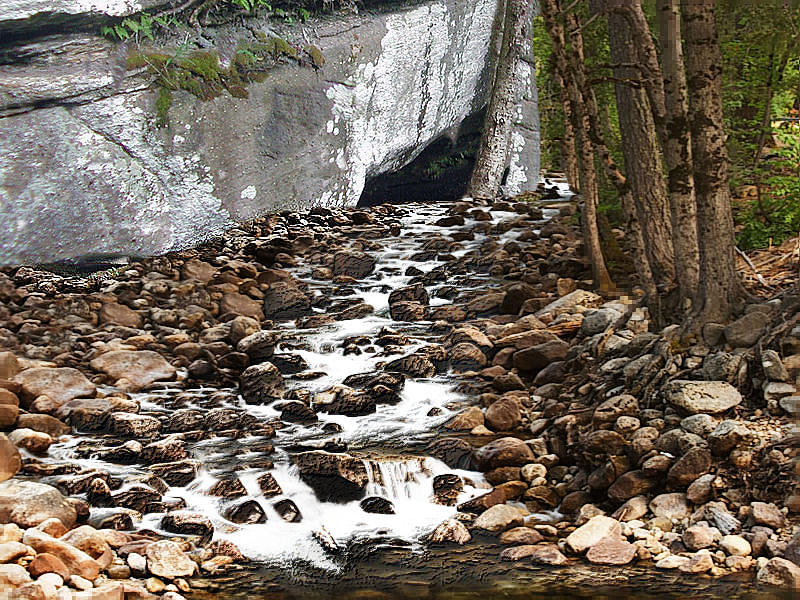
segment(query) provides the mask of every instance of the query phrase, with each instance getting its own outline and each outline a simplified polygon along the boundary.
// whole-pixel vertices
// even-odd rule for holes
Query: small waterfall
[[[433,474],[426,458],[413,458],[409,459],[380,461],[376,460],[364,460],[369,480],[366,489],[367,496],[378,496],[383,497],[391,501],[406,500],[432,494],[432,484],[431,479]]]

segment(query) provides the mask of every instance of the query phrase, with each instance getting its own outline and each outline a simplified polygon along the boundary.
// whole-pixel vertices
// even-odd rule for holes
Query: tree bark
[[[584,241],[592,268],[595,283],[600,289],[609,290],[613,288],[613,283],[607,269],[602,251],[597,220],[597,206],[599,198],[594,145],[589,135],[592,128],[589,114],[580,89],[580,83],[583,66],[580,55],[580,50],[572,46],[569,59],[567,53],[567,47],[564,27],[559,19],[561,9],[559,0],[543,0],[542,5],[542,12],[548,32],[553,43],[553,52],[558,70],[568,91],[573,119],[573,128],[575,132],[580,159],[579,163],[581,192],[584,200],[583,211],[583,225]]]
[[[533,7],[530,0],[506,0],[502,48],[495,75],[478,153],[468,192],[473,197],[486,200],[494,199],[499,190],[507,163],[509,146],[515,118],[515,107],[520,96],[519,89],[521,83],[518,76],[521,69],[519,64],[525,56],[526,40],[532,36],[532,19]]]
[[[668,174],[669,198],[676,272],[681,295],[681,302],[684,307],[692,301],[697,293],[699,270],[699,256],[691,139],[689,125],[686,76],[684,70],[679,0],[658,0],[657,7],[663,70],[666,136],[662,147]]]
[[[680,0],[685,39],[686,71],[689,100],[689,120],[691,129],[700,257],[699,290],[694,308],[695,324],[727,321],[739,307],[744,297],[744,289],[735,267],[733,220],[730,199],[728,161],[724,128],[721,90],[722,58],[718,42],[713,0]]]
[[[644,251],[658,289],[664,291],[671,289],[675,282],[675,272],[671,225],[666,184],[664,177],[659,144],[654,120],[645,90],[621,83],[615,83],[615,91],[625,167],[644,241]],[[628,19],[612,10],[608,14],[609,40],[612,62],[618,65],[629,65],[638,63],[638,54]],[[635,79],[641,76],[635,67],[619,66],[614,69],[614,76],[620,80]],[[624,0],[629,4],[638,6],[638,0]]]

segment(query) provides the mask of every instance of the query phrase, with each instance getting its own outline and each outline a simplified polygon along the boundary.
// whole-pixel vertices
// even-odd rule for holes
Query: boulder
[[[108,427],[111,433],[117,435],[136,439],[145,438],[151,438],[157,435],[161,428],[161,424],[159,420],[154,417],[124,412],[115,412],[110,415],[108,421]]]
[[[786,526],[786,518],[781,510],[775,504],[762,502],[751,502],[751,516],[756,524],[764,525],[773,529],[779,530]]]
[[[274,353],[276,341],[276,337],[271,331],[258,331],[239,340],[236,346],[237,351],[246,354],[254,362],[259,362],[270,359]]]
[[[333,273],[335,276],[342,275],[352,277],[356,279],[361,279],[373,272],[376,262],[375,258],[368,254],[358,251],[341,251],[334,254],[333,267]]]
[[[50,446],[54,441],[48,434],[25,428],[20,428],[9,433],[8,438],[17,448],[21,448],[35,454],[45,454]]]
[[[587,560],[593,564],[610,565],[624,565],[630,563],[634,558],[636,554],[636,546],[631,544],[617,536],[613,536],[603,538],[598,542],[590,547],[586,555]]]
[[[522,526],[524,518],[519,509],[506,504],[497,504],[484,511],[473,523],[474,529],[484,530],[493,533],[498,533],[506,530],[512,527]]]
[[[448,354],[448,358],[453,369],[458,372],[479,370],[486,366],[487,362],[486,357],[477,346],[467,342],[462,342],[449,349]]]
[[[108,375],[117,382],[124,379],[126,389],[133,391],[143,389],[148,387],[157,381],[170,380],[174,378],[177,370],[158,353],[146,350],[137,351],[119,350],[104,353],[90,362],[91,367]]]
[[[429,535],[428,542],[432,544],[441,544],[452,543],[461,545],[465,544],[471,540],[471,536],[465,525],[460,521],[453,519],[448,519],[437,526],[435,530]]]
[[[667,403],[689,414],[720,414],[740,404],[743,398],[738,390],[727,382],[719,381],[703,381],[673,380],[664,386],[664,393]]]
[[[390,316],[394,321],[411,322],[421,321],[427,319],[429,310],[427,306],[417,301],[398,301],[390,305]]]
[[[224,295],[220,301],[220,314],[230,313],[241,316],[250,317],[259,321],[264,320],[264,315],[261,302],[240,293],[232,292]]]
[[[147,566],[149,572],[156,576],[172,580],[172,579],[189,577],[194,574],[196,567],[195,563],[182,551],[180,546],[174,542],[165,540],[152,543],[148,545],[146,550]]]
[[[748,556],[751,554],[752,550],[750,543],[744,538],[738,535],[727,535],[722,537],[719,543],[720,548],[729,556]]]
[[[553,566],[558,566],[566,564],[568,560],[561,552],[556,544],[544,544],[536,547],[536,548],[529,556],[531,562]]]
[[[757,573],[757,579],[759,583],[791,590],[800,590],[800,567],[785,559],[777,557],[769,560]]]
[[[4,482],[18,473],[22,466],[21,457],[15,445],[5,435],[0,433],[0,482]],[[0,505],[2,505],[2,500],[0,500]]]
[[[319,499],[325,501],[345,502],[363,498],[369,478],[368,474],[363,460],[344,454],[335,454],[319,451],[299,453],[293,457],[293,461],[299,470],[301,478],[312,488]]]
[[[278,281],[271,284],[268,289],[264,292],[263,311],[265,318],[279,320],[295,319],[309,313],[311,306],[311,302],[308,296],[299,289],[292,281]]]
[[[101,564],[88,554],[68,543],[53,537],[35,528],[27,529],[22,542],[33,548],[38,553],[48,553],[58,558],[65,566],[70,573],[92,581],[97,578],[102,568]]]
[[[17,421],[17,427],[30,429],[39,432],[45,433],[49,435],[53,438],[57,438],[71,433],[71,428],[58,419],[49,415],[41,414],[32,414],[28,413],[20,415]]]
[[[602,297],[592,292],[584,290],[578,289],[550,303],[535,313],[538,318],[545,314],[551,314],[555,316],[562,314],[569,314],[583,312],[588,308],[593,308],[599,306],[603,301]]]
[[[42,367],[27,369],[14,376],[13,381],[21,384],[23,398],[28,404],[36,398],[43,395],[49,397],[55,404],[62,405],[75,398],[95,395],[96,387],[81,372],[73,368],[46,368]]]
[[[517,351],[513,356],[513,366],[523,371],[538,371],[557,361],[563,361],[566,357],[570,345],[560,340],[553,340]]]
[[[746,314],[727,326],[724,331],[726,341],[734,348],[742,348],[752,346],[761,336],[764,330],[771,320],[771,316],[765,312],[758,310]]]
[[[445,424],[445,428],[455,431],[469,431],[480,425],[484,425],[485,419],[483,411],[478,406],[473,406],[466,409],[462,412],[458,414]]]
[[[502,533],[499,540],[501,544],[514,545],[532,545],[540,543],[544,539],[541,533],[530,527],[523,526],[510,529]]]
[[[194,513],[182,511],[175,511],[166,515],[162,518],[160,526],[166,531],[182,535],[188,535],[199,536],[202,544],[210,541],[214,532],[214,527],[209,518],[202,515]]]
[[[736,447],[751,440],[753,435],[747,426],[735,420],[723,420],[708,436],[708,442],[711,449],[714,454],[720,456],[728,455]]]
[[[635,470],[622,474],[608,489],[608,497],[617,502],[623,502],[632,498],[646,493],[654,489],[658,484],[658,480],[640,470]]]
[[[480,448],[476,453],[476,457],[480,468],[485,471],[504,466],[522,466],[534,461],[535,457],[529,446],[523,441],[517,438],[509,437],[504,437],[493,441]]]
[[[682,540],[684,544],[689,550],[696,551],[712,546],[717,538],[718,533],[705,523],[698,523],[687,528],[682,535]]]
[[[68,529],[76,523],[77,514],[75,509],[56,488],[45,484],[27,481],[10,480],[0,484],[0,522],[7,523],[15,523],[21,527],[34,527],[46,520],[52,518],[58,518]]]
[[[239,385],[241,395],[248,404],[267,404],[282,396],[284,389],[283,376],[276,366],[269,362],[249,366],[241,375]]]
[[[267,521],[267,517],[265,512],[261,505],[256,500],[248,500],[231,506],[225,511],[225,517],[232,522],[239,524],[260,524]]]
[[[101,324],[107,324],[111,323],[135,329],[140,329],[143,324],[143,318],[137,311],[133,310],[127,306],[114,302],[104,303],[99,312],[99,320]]]
[[[501,398],[493,403],[487,408],[485,416],[485,423],[487,427],[493,431],[500,432],[506,432],[513,431],[520,425],[521,419],[521,414],[519,405],[517,401],[511,398]]]
[[[711,467],[712,461],[711,453],[708,449],[700,447],[696,447],[691,449],[675,462],[668,472],[667,479],[668,485],[677,488],[686,487],[701,476],[707,473]]]
[[[587,522],[579,527],[566,538],[566,545],[574,552],[580,554],[592,547],[605,538],[621,538],[621,523],[614,519],[603,515],[598,515],[593,517]]]
[[[691,510],[687,502],[687,495],[683,493],[668,493],[657,496],[651,501],[649,506],[652,513],[657,517],[663,517],[671,520],[676,519],[680,520],[690,516]]]

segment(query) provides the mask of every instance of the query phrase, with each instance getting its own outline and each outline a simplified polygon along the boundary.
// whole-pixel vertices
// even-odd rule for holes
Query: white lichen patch
[[[241,190],[240,197],[243,199],[252,200],[256,198],[257,192],[256,187],[251,185]]]

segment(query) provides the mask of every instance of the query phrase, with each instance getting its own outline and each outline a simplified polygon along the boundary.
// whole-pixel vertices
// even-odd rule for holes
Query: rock
[[[295,319],[309,313],[311,306],[311,301],[293,282],[285,281],[276,281],[264,292],[263,309],[265,318],[279,320]]]
[[[6,435],[0,433],[0,483],[4,482],[18,473],[22,465],[21,457],[15,445],[10,441]],[[0,506],[2,506],[2,500],[0,500]]]
[[[19,542],[10,541],[8,542],[0,543],[0,563],[8,563],[13,561],[20,557],[25,556],[28,552],[28,546]]]
[[[22,542],[34,549],[38,553],[48,553],[57,557],[73,575],[78,575],[90,580],[96,579],[102,568],[101,564],[86,553],[63,541],[55,538],[37,529],[31,528],[25,534]]]
[[[648,510],[648,504],[646,496],[636,496],[629,499],[612,514],[612,518],[622,522],[637,520],[647,514]]]
[[[593,414],[593,421],[598,425],[610,424],[616,422],[619,417],[624,416],[637,416],[639,412],[638,402],[635,397],[627,394],[612,397],[598,405]]]
[[[272,505],[274,509],[285,522],[294,523],[299,522],[303,519],[300,511],[296,504],[291,499],[283,499]]]
[[[533,461],[535,457],[529,446],[519,439],[510,437],[503,437],[487,444],[479,449],[476,454],[477,460],[480,468],[485,471],[504,466],[522,466]]]
[[[612,308],[597,308],[599,309],[589,310],[584,313],[580,329],[580,336],[587,337],[603,332],[623,315],[618,311]]]
[[[624,565],[630,563],[634,558],[636,554],[636,546],[616,536],[612,536],[603,538],[589,548],[586,557],[591,563],[605,565]]]
[[[578,289],[552,302],[534,314],[538,317],[542,317],[542,315],[549,313],[555,316],[562,314],[572,314],[580,312],[587,308],[593,308],[600,305],[603,301],[601,296],[585,290]]]
[[[283,491],[280,486],[271,473],[265,473],[256,480],[263,496],[270,497],[281,495]]]
[[[452,347],[448,352],[448,358],[453,369],[458,372],[479,370],[486,366],[487,362],[486,357],[479,348],[472,344],[467,342],[462,342]]]
[[[22,388],[23,399],[29,403],[39,396],[46,396],[59,406],[75,398],[93,396],[96,390],[95,386],[76,368],[32,368],[24,370],[14,377],[13,381],[21,384]]]
[[[165,540],[152,543],[148,545],[146,551],[147,565],[149,572],[158,577],[169,579],[188,577],[194,574],[196,568],[195,564],[181,549],[177,543]]]
[[[697,414],[684,418],[680,423],[681,428],[687,432],[696,435],[700,437],[705,438],[716,428],[720,421],[709,415],[705,414]]]
[[[783,364],[779,355],[776,351],[767,349],[761,352],[761,365],[767,380],[783,382],[789,381],[790,376],[786,368]]]
[[[682,493],[670,493],[657,496],[651,501],[649,507],[653,514],[658,517],[662,517],[681,520],[690,516],[691,510],[687,502],[687,495]]]
[[[269,362],[249,366],[241,375],[239,385],[241,395],[248,404],[267,404],[282,396],[284,389],[283,376],[275,365]]]
[[[333,269],[334,276],[343,275],[357,279],[361,279],[367,276],[374,270],[376,262],[373,257],[363,252],[355,251],[341,251],[334,254]]]
[[[712,460],[710,450],[698,447],[691,449],[675,462],[668,472],[667,479],[669,485],[676,488],[681,488],[687,486],[706,473],[711,468]]]
[[[492,533],[498,533],[513,527],[521,526],[523,522],[523,515],[517,508],[504,504],[498,504],[491,507],[485,511],[474,521],[473,526],[477,529],[488,531]]]
[[[523,466],[520,472],[521,477],[527,482],[529,483],[541,477],[545,477],[547,473],[547,469],[544,465],[537,463],[531,463]]]
[[[767,526],[776,530],[780,530],[786,526],[786,519],[783,513],[774,503],[754,502],[751,505],[751,515],[755,523]]]
[[[429,295],[424,286],[420,283],[413,285],[397,288],[390,293],[388,298],[388,302],[390,306],[400,301],[412,301],[425,305],[429,304]]]
[[[45,484],[26,481],[10,480],[0,484],[0,522],[9,523],[15,523],[22,527],[35,527],[47,519],[58,518],[68,529],[75,524],[77,517],[75,509],[56,488]]]
[[[746,425],[734,420],[724,420],[708,435],[708,442],[713,453],[719,456],[724,456],[730,454],[731,450],[740,445],[747,442],[753,437],[751,432]]]
[[[101,569],[107,568],[113,560],[114,556],[113,552],[102,533],[87,525],[83,525],[66,533],[59,538],[60,541],[71,545],[85,553],[94,559],[100,565]],[[43,529],[40,524],[39,529]]]
[[[657,561],[655,565],[655,568],[669,570],[674,569],[678,569],[683,566],[688,564],[690,559],[688,557],[676,555],[669,555]]]
[[[451,468],[458,469],[475,470],[476,457],[471,445],[465,440],[452,437],[440,437],[431,442],[425,449],[427,454],[442,461]]]
[[[794,417],[800,416],[800,395],[783,396],[779,401],[779,405],[785,412]]]
[[[70,571],[63,562],[56,555],[46,553],[39,553],[28,566],[28,570],[35,578],[47,573],[53,573],[59,575],[64,580],[69,579]]]
[[[392,502],[384,498],[373,496],[365,498],[360,502],[360,506],[363,511],[368,513],[383,514],[396,514]]]
[[[413,301],[399,301],[390,305],[390,315],[393,320],[405,322],[414,322],[428,319],[429,310],[427,306],[419,302]]]
[[[11,380],[20,370],[20,365],[18,359],[12,352],[4,351],[0,351],[0,379]]]
[[[5,594],[5,587],[10,586],[16,588],[32,581],[30,576],[23,566],[16,564],[5,564],[0,566],[0,588]]]
[[[566,539],[567,546],[574,552],[579,554],[584,552],[596,544],[601,540],[608,537],[620,538],[622,529],[620,523],[614,519],[603,515],[597,515],[571,533]]]
[[[615,456],[623,453],[627,445],[626,441],[619,433],[609,430],[598,430],[590,433],[583,437],[581,441],[584,451],[594,454]]]
[[[208,518],[200,514],[180,511],[176,511],[168,514],[163,517],[160,524],[161,528],[169,532],[184,535],[200,536],[201,543],[206,543],[211,540],[214,530],[214,526]]]
[[[564,556],[555,544],[544,544],[538,546],[529,556],[531,561],[534,563],[556,566],[564,565],[568,562],[567,558]]]
[[[469,431],[480,425],[484,425],[484,413],[478,406],[473,406],[468,408],[454,417],[447,423],[445,425],[446,428],[454,431]]]
[[[726,382],[718,381],[702,381],[672,380],[664,388],[664,392],[667,403],[690,414],[717,414],[722,413],[740,404],[742,400],[741,394],[731,385]]]
[[[714,563],[711,554],[706,551],[704,552],[699,552],[689,557],[689,561],[679,566],[679,571],[686,573],[703,573],[709,571],[714,567]]]
[[[689,527],[683,532],[682,539],[685,546],[690,550],[695,551],[710,547],[714,544],[717,533],[705,524],[699,523]]]
[[[159,420],[153,417],[131,413],[123,412],[116,412],[109,415],[108,426],[111,433],[124,437],[135,438],[151,438],[157,435],[161,428],[161,424]]]
[[[490,405],[486,411],[485,418],[486,425],[492,430],[498,432],[506,432],[515,430],[520,425],[521,419],[521,414],[518,402],[510,398],[501,398]]]
[[[453,519],[448,519],[437,526],[435,530],[429,535],[428,542],[432,544],[437,544],[454,543],[460,545],[465,544],[471,540],[471,536],[465,525],[460,521]]]
[[[751,554],[752,550],[750,543],[745,539],[738,535],[724,535],[719,543],[720,548],[729,555],[734,556],[747,556]]]
[[[376,410],[376,399],[366,392],[354,390],[346,386],[338,385],[314,395],[314,409],[320,412],[325,412],[331,414],[338,414],[350,416],[359,416],[374,413]]]
[[[48,434],[34,431],[31,429],[24,428],[22,429],[17,429],[8,434],[8,439],[18,448],[22,448],[34,454],[46,454],[48,449],[53,442],[52,438]]]
[[[241,503],[233,505],[225,512],[225,517],[232,522],[239,524],[259,524],[267,521],[267,517],[265,512],[261,505],[256,500],[247,500]]]
[[[385,370],[389,372],[401,373],[414,378],[426,378],[433,377],[436,373],[436,367],[431,360],[423,356],[417,354],[413,354],[389,362],[385,366]]]
[[[29,414],[21,414],[17,420],[17,427],[30,429],[39,432],[45,433],[54,438],[58,438],[71,432],[70,427],[54,417],[44,414]]]
[[[2,396],[0,396],[0,430],[7,430],[13,428],[17,422],[20,411],[17,404],[6,404],[2,403]],[[7,390],[2,390],[1,394]],[[7,395],[12,395],[9,391]]]
[[[798,387],[789,383],[773,382],[765,382],[762,388],[764,399],[768,404],[775,402],[779,402],[782,398],[794,396],[798,393]]]
[[[696,505],[701,505],[710,500],[713,496],[713,489],[712,485],[716,476],[711,474],[701,476],[691,483],[687,489],[687,499],[692,503]]]
[[[620,476],[608,489],[608,497],[617,502],[623,502],[632,498],[646,493],[655,488],[659,484],[657,480],[641,471],[630,471]]]
[[[170,380],[175,377],[176,369],[165,360],[162,356],[155,352],[146,350],[136,351],[119,350],[104,353],[90,362],[90,366],[94,369],[105,373],[118,382],[122,379],[127,380],[126,389],[134,391],[146,388],[157,381]]]
[[[239,340],[236,346],[237,351],[247,354],[251,361],[255,362],[259,362],[270,359],[274,353],[276,341],[275,335],[270,331],[258,331]]]
[[[140,329],[144,323],[141,315],[127,306],[113,302],[108,303],[104,303],[99,312],[99,320],[101,324],[115,323],[124,327],[129,327],[135,329]]]
[[[515,315],[519,314],[521,308],[525,301],[538,295],[538,290],[534,286],[523,283],[513,285],[507,290],[500,307],[501,314],[510,314]]]
[[[800,567],[785,559],[776,557],[769,560],[757,573],[757,581],[762,584],[793,590],[800,590]]]
[[[312,488],[319,499],[323,501],[332,501],[343,502],[359,499],[364,495],[366,486],[369,480],[365,465],[362,460],[343,454],[334,454],[318,451],[299,453],[293,457],[294,464],[298,467],[302,479]]]
[[[529,527],[515,527],[517,528],[509,529],[501,534],[499,540],[501,544],[512,545],[520,544],[523,545],[532,545],[537,544],[544,539],[541,533]]]
[[[220,314],[230,313],[241,316],[250,317],[259,321],[263,320],[264,316],[261,303],[243,294],[232,292],[224,295],[220,301]]]
[[[724,333],[726,341],[734,348],[744,348],[752,346],[761,336],[764,330],[771,320],[771,316],[767,313],[760,311],[749,312],[726,327]]]
[[[463,489],[463,482],[460,476],[453,474],[444,474],[435,476],[432,483],[434,496],[434,502],[447,506],[453,506],[457,503],[458,497]]]
[[[555,362],[564,360],[569,349],[569,344],[560,340],[554,340],[520,350],[513,355],[513,366],[523,371],[538,371]]]

